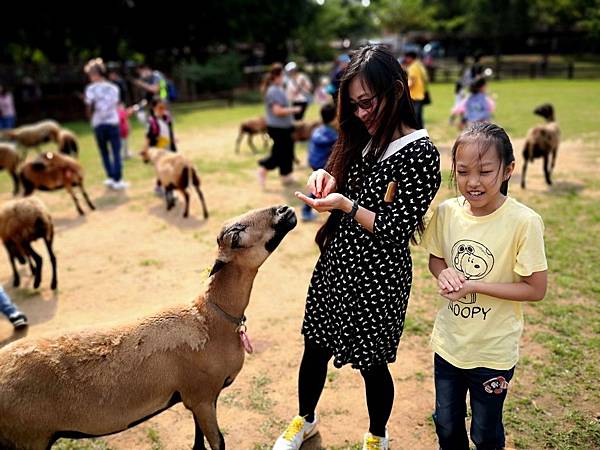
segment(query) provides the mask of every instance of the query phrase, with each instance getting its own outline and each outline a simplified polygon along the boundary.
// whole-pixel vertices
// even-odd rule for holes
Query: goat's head
[[[253,269],[257,269],[275,249],[288,232],[296,226],[297,222],[295,211],[290,207],[285,205],[251,211],[227,222],[223,228],[217,239],[219,249],[217,259],[210,275],[214,274],[226,264],[233,262],[241,266]]]
[[[546,103],[541,105],[534,109],[534,114],[538,115],[544,118],[548,121],[554,121],[554,109],[551,103]]]
[[[148,148],[144,148],[140,153],[140,155],[144,163],[154,162],[161,151],[161,149],[160,149],[152,147]]]

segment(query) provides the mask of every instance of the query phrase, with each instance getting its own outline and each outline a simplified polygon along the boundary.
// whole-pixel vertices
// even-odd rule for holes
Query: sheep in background
[[[203,194],[200,188],[200,180],[196,171],[192,163],[182,155],[168,150],[151,147],[143,150],[141,153],[142,158],[145,163],[151,162],[154,164],[157,177],[157,183],[165,189],[165,195],[167,210],[173,208],[175,204],[174,189],[180,190],[185,200],[185,207],[183,217],[188,217],[189,211],[189,195],[186,189],[190,183],[193,184],[201,202],[203,210],[204,218],[208,218],[208,213]]]
[[[194,450],[204,449],[204,435],[212,450],[225,449],[225,442],[217,421],[216,406],[220,392],[235,381],[244,364],[244,349],[251,350],[245,331],[245,314],[257,270],[296,224],[295,210],[286,206],[251,211],[225,224],[217,239],[219,250],[206,288],[192,304],[171,307],[127,325],[69,333],[61,336],[42,338],[23,338],[0,349],[0,448],[38,450],[48,449],[60,437],[94,437],[116,433],[132,427],[181,402],[193,413],[195,428]]]
[[[26,155],[29,148],[34,147],[40,151],[40,145],[51,141],[57,143],[59,142],[60,125],[55,120],[45,120],[32,124],[24,125],[14,129],[4,131],[3,134],[8,139],[15,141],[18,146],[24,148],[23,159]]]
[[[57,289],[56,259],[52,247],[54,231],[52,219],[48,210],[42,201],[35,197],[27,197],[6,202],[0,208],[0,237],[8,253],[14,277],[13,286],[17,288],[20,284],[20,278],[15,263],[15,258],[23,265],[27,259],[29,262],[34,279],[34,288],[38,288],[41,282],[42,264],[42,257],[31,248],[31,242],[41,238],[46,246],[52,266],[52,274],[51,289]]]
[[[22,166],[20,174],[20,179],[24,189],[24,196],[30,195],[36,189],[49,191],[64,188],[68,191],[71,196],[80,215],[85,215],[74,192],[72,187],[79,186],[83,196],[90,209],[94,210],[95,208],[88,196],[83,184],[84,178],[84,172],[82,167],[79,162],[68,156],[57,153],[48,152],[40,155],[34,160],[26,163]]]
[[[265,117],[260,117],[241,122],[239,133],[236,142],[235,153],[239,153],[240,149],[240,144],[244,134],[247,134],[247,141],[253,153],[256,154],[257,150],[252,140],[254,135],[261,134],[263,139],[263,147],[267,147],[269,138],[267,130],[267,126]]]
[[[309,140],[314,129],[321,125],[323,123],[319,121],[308,122],[301,121],[294,123],[294,130],[292,133],[292,139],[296,142],[303,142]]]
[[[13,195],[17,195],[19,188],[19,181],[17,171],[20,160],[20,158],[15,146],[13,144],[4,142],[0,142],[0,170],[5,169],[11,176],[13,180]]]
[[[560,137],[560,129],[558,124],[555,120],[554,109],[551,104],[547,103],[535,108],[534,113],[546,119],[546,123],[542,124],[530,129],[526,136],[523,152],[524,163],[522,172],[521,187],[526,189],[526,175],[528,162],[533,162],[534,159],[542,157],[544,161],[544,171],[546,183],[552,185],[551,175],[555,166]]]
[[[58,148],[60,153],[77,158],[78,156],[78,144],[76,135],[71,131],[67,129],[61,128],[59,132],[58,139]]]

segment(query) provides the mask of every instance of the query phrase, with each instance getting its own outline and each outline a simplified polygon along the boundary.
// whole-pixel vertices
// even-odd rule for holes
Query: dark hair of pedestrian
[[[478,76],[470,85],[469,87],[469,91],[474,94],[479,92],[487,83],[486,79],[482,76]]]
[[[261,86],[261,91],[264,95],[269,87],[273,82],[277,78],[283,74],[284,70],[282,63],[273,63],[269,71],[263,79]]]
[[[336,108],[333,104],[329,103],[322,105],[320,112],[323,123],[326,124],[333,122],[336,116]]]
[[[386,150],[397,130],[402,130],[402,126],[415,129],[420,128],[417,123],[412,102],[410,98],[406,73],[392,53],[384,45],[367,45],[355,51],[341,79],[337,102],[338,106],[337,114],[339,122],[339,136],[325,169],[335,178],[338,192],[343,190],[347,181],[347,175],[351,166],[362,158],[362,151],[369,143],[369,150],[365,158],[371,161],[377,161]],[[371,136],[364,124],[356,115],[351,103],[349,88],[352,81],[357,78],[377,99],[377,107],[373,112],[377,125],[375,133]],[[341,221],[341,211],[334,211],[317,233],[315,240],[322,252]]]
[[[405,52],[405,56],[410,58],[415,59],[417,58],[417,54],[416,52],[411,50],[412,51],[409,51]]]
[[[454,144],[451,151],[452,161],[451,182],[455,189],[457,188],[456,175],[456,158],[457,152],[463,145],[478,145],[480,159],[487,151],[495,151],[501,164],[499,166],[497,176],[502,176],[505,168],[515,160],[513,147],[507,134],[504,129],[495,124],[487,122],[475,122],[463,131]],[[508,187],[509,179],[502,181],[500,192],[505,195],[508,195]]]

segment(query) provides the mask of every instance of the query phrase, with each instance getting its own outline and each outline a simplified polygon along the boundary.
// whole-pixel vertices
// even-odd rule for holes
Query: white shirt
[[[119,118],[117,110],[117,106],[119,101],[119,91],[116,85],[107,81],[98,81],[88,85],[85,90],[85,103],[93,107],[93,113],[91,121],[92,127],[104,124],[115,125],[119,125]]]

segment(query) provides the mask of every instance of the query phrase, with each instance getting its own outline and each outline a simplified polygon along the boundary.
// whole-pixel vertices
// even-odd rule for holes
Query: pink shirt
[[[11,93],[8,93],[4,95],[0,95],[0,115],[3,117],[15,117],[15,111],[13,97]]]

